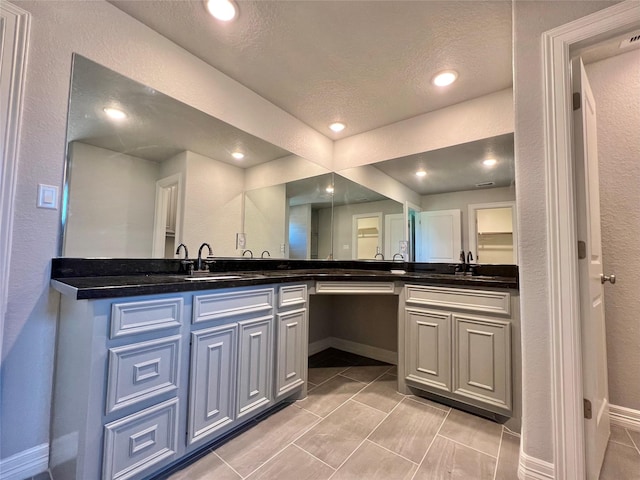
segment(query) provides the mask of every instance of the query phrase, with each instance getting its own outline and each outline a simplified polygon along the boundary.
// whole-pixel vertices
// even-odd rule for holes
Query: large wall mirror
[[[64,198],[62,255],[67,257],[174,258],[176,245],[183,243],[194,249],[205,241],[211,244],[215,256],[236,257],[247,255],[297,259],[400,259],[423,262],[458,262],[460,250],[470,251],[477,261],[487,263],[516,263],[514,220],[511,224],[512,233],[477,229],[478,221],[491,207],[508,208],[515,217],[515,201],[513,135],[509,134],[335,172],[304,159],[75,54],[74,58],[69,108],[67,166]],[[495,256],[498,250],[509,251],[508,241],[512,244],[511,255]],[[237,233],[244,233],[246,244],[238,246]]]

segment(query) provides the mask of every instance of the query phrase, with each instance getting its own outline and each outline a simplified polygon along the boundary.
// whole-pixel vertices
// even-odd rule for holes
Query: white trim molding
[[[18,155],[25,72],[29,42],[30,21],[31,17],[29,13],[7,2],[0,2],[0,33],[4,47],[1,52],[0,85],[0,152],[2,159],[0,166],[0,359],[1,355],[4,321],[7,305],[11,251],[15,188],[17,179]]]
[[[49,449],[49,445],[45,443],[18,453],[5,459],[0,460],[0,480],[22,480],[40,474],[48,470]]]
[[[555,475],[554,465],[548,462],[529,456],[523,452],[521,445],[519,457],[518,476],[519,480],[548,480],[557,478]]]
[[[609,405],[610,413],[610,421],[612,425],[616,425],[621,427],[640,432],[640,410],[636,410],[615,405]]]
[[[546,175],[547,219],[547,238],[550,303],[550,318],[552,339],[552,406],[555,470],[553,477],[559,480],[585,478],[584,438],[582,412],[583,397],[580,322],[575,209],[572,150],[572,98],[570,84],[570,48],[591,41],[598,41],[640,22],[640,11],[636,0],[627,0],[542,34],[544,70],[545,165]]]

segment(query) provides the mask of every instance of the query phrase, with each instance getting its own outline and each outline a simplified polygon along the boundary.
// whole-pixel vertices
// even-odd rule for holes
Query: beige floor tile
[[[294,440],[308,428],[318,421],[318,417],[304,410],[292,405],[274,414],[235,438],[226,443],[216,450],[217,454],[239,473],[244,477],[256,469],[271,457]]]
[[[615,425],[610,425],[611,433],[609,441],[620,444],[633,447],[634,445],[632,441],[625,428]]]
[[[609,442],[607,448],[603,464],[600,475],[600,480],[636,480],[640,479],[640,456],[635,448],[613,442]]]
[[[417,465],[382,448],[366,440],[343,465],[338,470],[330,480],[410,480],[417,468]]]
[[[349,400],[346,403],[328,416],[294,443],[334,468],[339,467],[346,459],[374,429],[385,417],[384,413],[370,407]]]
[[[497,459],[440,436],[437,435],[413,480],[493,480],[496,460]],[[518,477],[510,477],[511,480]]]
[[[271,459],[248,477],[247,480],[326,480],[336,471],[294,445],[289,445],[287,448]]]
[[[308,369],[308,382],[318,385],[325,382],[336,375],[346,370],[349,367],[345,366],[343,367],[336,367],[316,368],[312,368]]]
[[[306,399],[300,400],[297,405],[322,417],[326,416],[358,392],[366,385],[362,383],[339,375],[334,377],[310,391]]]
[[[168,477],[168,480],[241,480],[242,478],[227,465],[214,453],[209,454],[183,469]]]
[[[640,450],[640,431],[635,431],[627,429],[627,431],[632,440],[635,445],[636,449]]]
[[[448,412],[452,409],[449,406],[442,404],[439,403],[426,398],[414,395],[410,395],[409,397],[413,400],[418,401],[427,405],[440,409],[444,411]]]
[[[404,395],[397,392],[397,377],[386,374],[369,385],[354,398],[355,400],[380,410],[386,413],[390,412],[398,403],[404,399]]]
[[[517,479],[517,475],[519,460],[519,454],[520,438],[507,432],[503,432],[502,437],[495,480],[512,480]]]
[[[440,410],[406,398],[401,404],[397,406],[371,435],[370,440],[414,462],[419,463],[439,429],[447,414]]]
[[[397,365],[395,365],[390,368],[389,369],[386,373],[390,374],[391,375],[397,376],[398,372],[398,370]]]
[[[349,368],[340,374],[342,375],[355,380],[366,383],[370,383],[383,374],[389,369],[389,366],[355,366]]]
[[[495,457],[498,453],[499,446],[502,430],[501,425],[486,419],[464,412],[452,409],[439,433],[443,436]]]

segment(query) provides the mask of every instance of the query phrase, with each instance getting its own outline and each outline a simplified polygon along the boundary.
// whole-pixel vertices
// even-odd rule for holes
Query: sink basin
[[[237,275],[201,275],[193,276],[188,276],[180,277],[186,280],[190,281],[207,280],[226,280],[239,279],[243,277]]]

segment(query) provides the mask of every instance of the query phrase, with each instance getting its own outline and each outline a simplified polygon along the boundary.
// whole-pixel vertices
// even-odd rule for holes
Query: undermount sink
[[[182,279],[190,281],[205,280],[227,280],[238,279],[243,278],[239,275],[192,275],[190,276],[181,276]]]

